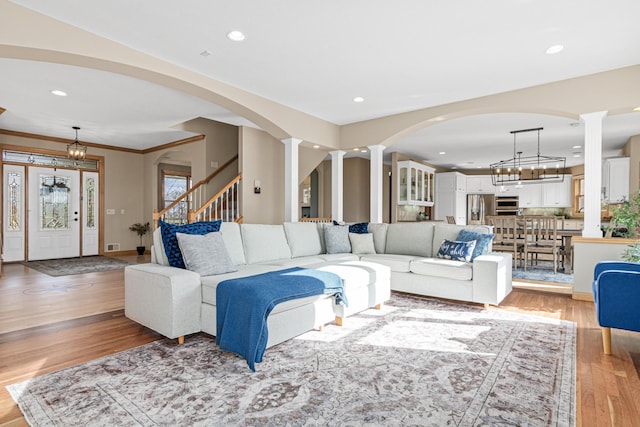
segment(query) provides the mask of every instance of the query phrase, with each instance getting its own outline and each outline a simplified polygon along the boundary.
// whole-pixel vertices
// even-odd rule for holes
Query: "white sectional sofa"
[[[325,243],[328,224],[288,223],[277,225],[222,223],[220,231],[227,251],[237,271],[202,277],[195,272],[168,266],[159,229],[155,231],[151,263],[127,266],[125,270],[125,315],[171,339],[201,331],[216,335],[216,287],[221,281],[297,266],[334,272],[343,279],[348,306],[336,305],[333,295],[322,295],[287,301],[275,306],[267,320],[269,332],[268,347],[335,320],[339,324],[348,316],[371,307],[379,306],[390,297],[390,289],[424,295],[485,304],[498,304],[511,292],[511,258],[508,254],[490,253],[478,256],[472,263],[435,258],[443,239],[455,240],[462,228],[485,234],[492,232],[488,226],[465,227],[440,223],[421,222],[390,224],[367,224],[372,243],[366,253],[334,252]]]

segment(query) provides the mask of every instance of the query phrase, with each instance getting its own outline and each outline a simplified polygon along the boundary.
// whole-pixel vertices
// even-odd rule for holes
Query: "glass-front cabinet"
[[[434,178],[435,169],[420,163],[413,161],[401,161],[397,162],[398,174],[398,205],[405,205],[433,206]]]

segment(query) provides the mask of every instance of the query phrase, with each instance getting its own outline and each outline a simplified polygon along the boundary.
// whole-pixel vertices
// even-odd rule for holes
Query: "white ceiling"
[[[176,1],[152,0],[90,2],[75,0],[14,0],[22,5],[99,35],[336,124],[345,124],[628,66],[640,63],[640,3],[636,0],[465,0],[449,1],[327,0],[320,2],[292,0]],[[170,127],[199,116],[234,124],[254,125],[226,110],[198,98],[127,77],[76,67],[1,59],[0,106],[8,110],[0,116],[0,128],[68,138],[73,138],[72,125],[81,126],[80,140],[141,149],[190,136]],[[426,128],[391,147],[438,165],[461,166],[468,162],[485,167],[496,160],[511,157],[513,141],[508,131],[542,126],[541,151],[564,147],[568,162],[583,163],[582,159],[572,157],[572,145],[583,145],[583,126],[571,127],[568,119],[520,114],[474,116],[445,122]],[[630,135],[640,134],[640,113],[605,118],[604,129],[605,153],[617,154]],[[235,44],[224,36],[234,28],[245,32],[246,40]],[[561,43],[566,49],[557,55],[545,55],[546,48]],[[70,94],[63,99],[49,95],[50,89],[62,89]],[[366,99],[357,105],[352,100],[357,95]],[[199,55],[204,49],[212,53],[207,57]]]

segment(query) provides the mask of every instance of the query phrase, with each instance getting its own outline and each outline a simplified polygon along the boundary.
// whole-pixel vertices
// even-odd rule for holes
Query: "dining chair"
[[[557,271],[558,264],[561,258],[561,253],[564,249],[557,233],[558,219],[554,216],[526,216],[522,219],[524,223],[523,227],[525,234],[523,253],[525,272],[530,261],[532,266],[538,263],[539,255],[547,255],[552,259],[554,275]]]
[[[493,226],[494,239],[492,245],[492,250],[498,252],[508,252],[512,254],[513,261],[512,265],[515,270],[517,266],[523,252],[523,242],[518,233],[516,221],[516,216],[499,216],[486,216],[487,225]]]

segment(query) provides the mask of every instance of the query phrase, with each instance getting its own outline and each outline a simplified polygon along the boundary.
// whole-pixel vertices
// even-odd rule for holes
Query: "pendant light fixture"
[[[81,127],[73,126],[73,128],[75,131],[75,139],[74,143],[67,145],[67,150],[68,158],[78,161],[79,160],[84,160],[86,156],[87,147],[79,143],[78,138],[78,131]]]
[[[514,138],[513,145],[513,158],[497,162],[490,165],[493,186],[510,185],[517,185],[546,182],[562,182],[564,178],[564,170],[566,167],[566,157],[546,156],[540,154],[540,132],[543,128],[538,128],[510,131]],[[526,132],[537,132],[537,155],[522,156],[523,151],[517,151],[516,138],[517,134]]]

